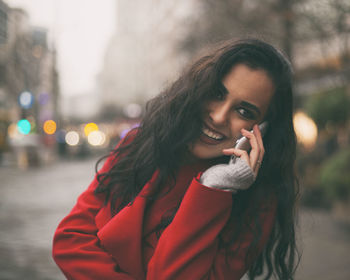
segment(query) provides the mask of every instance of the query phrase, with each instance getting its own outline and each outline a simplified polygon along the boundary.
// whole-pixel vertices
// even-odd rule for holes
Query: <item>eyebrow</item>
[[[240,105],[241,104],[243,106],[255,111],[258,115],[261,115],[261,112],[258,107],[250,103],[245,101],[241,101]]]

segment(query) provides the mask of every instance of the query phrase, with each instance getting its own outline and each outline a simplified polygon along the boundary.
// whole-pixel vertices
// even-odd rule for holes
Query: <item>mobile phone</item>
[[[244,136],[242,136],[236,141],[235,146],[236,149],[240,149],[248,151],[251,147],[250,146],[249,139]],[[259,125],[259,129],[263,138],[267,130],[268,126],[268,122],[266,121]],[[229,163],[233,163],[236,157],[233,155],[232,155]]]

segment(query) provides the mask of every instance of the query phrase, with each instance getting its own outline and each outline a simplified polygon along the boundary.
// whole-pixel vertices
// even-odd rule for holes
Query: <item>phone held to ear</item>
[[[244,136],[243,136],[237,140],[235,145],[235,149],[240,149],[248,151],[251,147],[250,146],[249,139]],[[263,138],[267,130],[268,126],[268,122],[266,121],[259,125],[259,129]],[[232,155],[229,162],[230,164],[234,162],[235,158],[236,158],[235,155]]]

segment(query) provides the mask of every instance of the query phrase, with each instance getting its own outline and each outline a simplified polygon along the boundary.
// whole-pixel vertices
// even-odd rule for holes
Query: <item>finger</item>
[[[251,168],[255,171],[257,163],[258,160],[260,155],[260,151],[255,134],[244,129],[242,129],[242,135],[249,139],[249,142],[251,146],[251,150],[249,154]]]
[[[256,136],[256,138],[259,148],[260,151],[259,156],[257,160],[253,170],[255,175],[256,176],[257,176],[261,166],[263,160],[264,154],[264,148],[261,134],[258,126],[257,125],[253,127],[253,132]]]
[[[247,151],[239,149],[234,149],[233,147],[233,155],[236,155],[234,156],[239,157],[247,162],[250,167],[251,167],[249,155],[248,155]]]
[[[229,149],[224,149],[222,150],[223,154],[229,156],[229,155],[233,155],[234,153],[235,148],[227,148]]]
[[[228,149],[223,149],[222,151],[224,155],[229,156],[230,156],[229,164],[233,163],[235,158],[234,149],[235,148],[230,148]]]
[[[261,164],[262,163],[265,151],[264,147],[263,142],[262,136],[258,125],[255,125],[253,128],[253,132],[256,137],[257,142],[259,147],[259,158],[258,158],[256,166],[254,170],[257,173],[260,168]]]
[[[261,161],[263,157],[265,152],[262,136],[258,125],[257,125],[253,127],[253,133],[255,134],[258,145],[260,149],[260,159]]]

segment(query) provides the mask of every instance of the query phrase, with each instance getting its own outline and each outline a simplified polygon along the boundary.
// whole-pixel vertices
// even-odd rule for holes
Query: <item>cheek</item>
[[[250,131],[255,123],[254,121],[250,121],[239,119],[241,118],[235,118],[237,119],[232,119],[230,123],[230,129],[231,137],[235,140],[236,140],[241,137],[241,129],[243,129],[243,128],[249,131]]]

